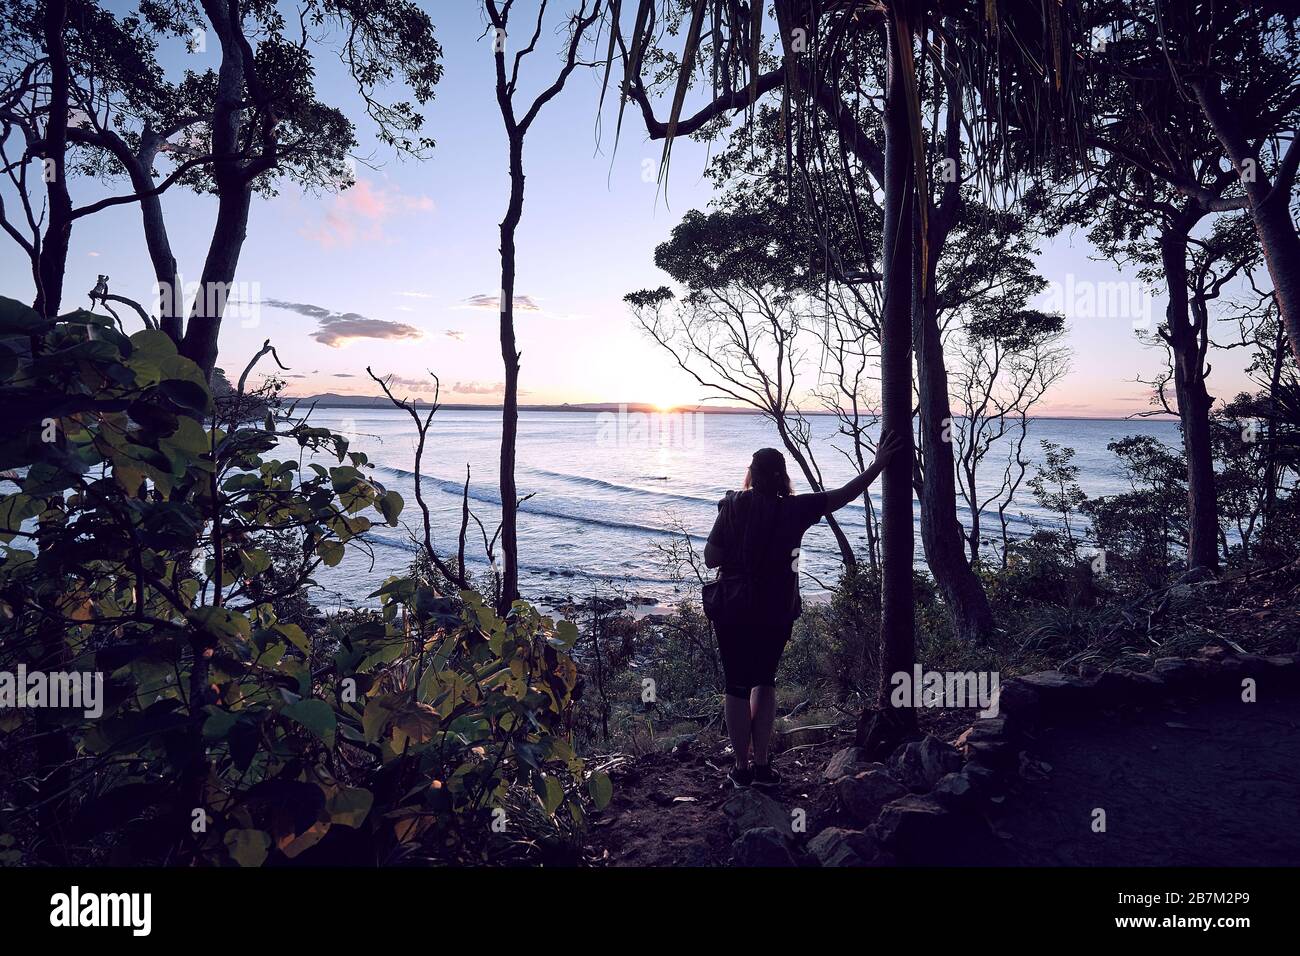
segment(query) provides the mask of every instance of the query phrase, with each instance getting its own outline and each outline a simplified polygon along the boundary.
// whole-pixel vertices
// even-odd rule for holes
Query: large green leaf
[[[231,857],[242,867],[259,867],[266,861],[272,841],[269,833],[256,829],[235,829],[227,832],[224,836],[223,841]]]
[[[0,295],[0,335],[28,335],[38,333],[49,327],[50,323],[46,322],[38,312],[23,303]]]
[[[611,781],[607,774],[600,772],[594,772],[588,777],[587,784],[588,791],[596,808],[601,809],[607,806],[612,798],[613,789]]]
[[[390,490],[377,500],[377,506],[390,526],[396,526],[400,514],[405,504],[400,494]]]
[[[369,790],[362,788],[342,788],[327,801],[327,810],[330,815],[331,822],[353,828],[357,828],[363,823],[373,804],[374,796]]]
[[[335,714],[329,704],[322,700],[308,698],[287,705],[280,711],[284,716],[302,725],[318,737],[330,748],[334,747],[337,723]]]
[[[563,801],[564,797],[564,791],[562,785],[556,776],[549,774],[534,778],[534,788],[541,799],[545,810],[548,815],[553,815]]]

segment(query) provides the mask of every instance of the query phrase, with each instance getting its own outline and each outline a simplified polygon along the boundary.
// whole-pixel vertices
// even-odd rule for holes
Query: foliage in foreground
[[[504,620],[472,590],[445,596],[409,577],[390,578],[376,594],[383,608],[326,635],[277,614],[301,596],[319,565],[337,565],[348,548],[361,547],[374,519],[396,524],[403,500],[373,479],[365,454],[349,451],[346,438],[269,409],[261,422],[214,405],[202,373],[159,331],[125,335],[89,312],[49,322],[14,300],[0,299],[0,397],[10,422],[0,446],[0,472],[18,489],[0,496],[0,675],[67,673],[75,681],[103,679],[99,707],[49,708],[32,697],[0,710],[0,747],[13,789],[0,792],[0,850],[7,862],[147,862],[227,866],[316,862],[389,863],[573,859],[587,807],[609,802],[609,779],[586,769],[564,736],[578,673],[568,653],[578,634],[518,601]]]

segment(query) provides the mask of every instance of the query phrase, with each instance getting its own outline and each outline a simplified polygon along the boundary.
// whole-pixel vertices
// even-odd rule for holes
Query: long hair
[[[774,448],[763,448],[754,453],[743,483],[743,489],[780,497],[793,495],[793,486],[787,471],[784,455]]]
[[[770,557],[767,552],[780,508],[779,499],[793,494],[793,487],[787,471],[784,457],[777,449],[763,448],[754,454],[744,480],[742,493],[733,499],[731,519],[737,532],[739,547],[737,551],[746,574],[751,575],[763,573]]]

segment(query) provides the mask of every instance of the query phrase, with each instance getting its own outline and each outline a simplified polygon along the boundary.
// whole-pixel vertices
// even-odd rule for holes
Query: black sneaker
[[[727,775],[727,780],[734,789],[748,789],[754,781],[754,773],[752,769],[748,768],[742,769],[733,766]]]
[[[751,775],[753,785],[761,787],[772,787],[779,786],[783,780],[770,763],[764,764],[752,764]]]

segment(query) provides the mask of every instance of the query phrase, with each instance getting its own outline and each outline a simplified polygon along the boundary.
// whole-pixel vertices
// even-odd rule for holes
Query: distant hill
[[[617,412],[623,409],[629,412],[656,413],[664,410],[651,403],[632,402],[624,403],[607,402],[599,403],[520,404],[519,411],[556,412]],[[323,393],[309,396],[285,396],[286,400],[302,405],[314,404],[323,407],[378,408],[392,406],[385,396],[363,396]],[[673,407],[672,412],[695,412],[713,414],[756,414],[753,408],[725,406],[695,405]],[[449,410],[501,410],[501,404],[440,402],[440,407]],[[410,400],[418,407],[428,408],[429,402],[423,398],[417,397]],[[807,414],[823,414],[821,411],[810,410]]]

